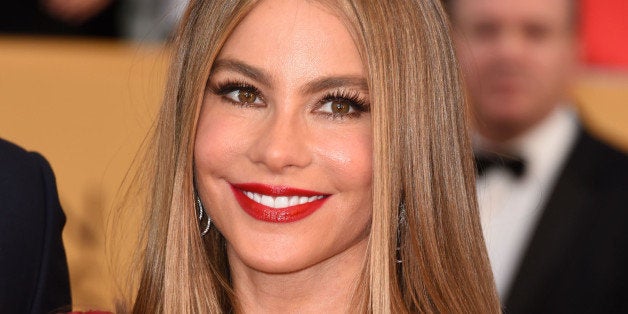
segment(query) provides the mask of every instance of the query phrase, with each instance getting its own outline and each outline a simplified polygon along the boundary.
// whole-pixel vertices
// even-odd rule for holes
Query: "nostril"
[[[249,156],[253,162],[263,165],[269,169],[276,172],[293,167],[302,167],[308,164],[311,157],[311,153],[308,149],[309,136],[300,126],[295,123],[284,122],[282,123],[275,122],[258,131],[259,138],[252,145]]]

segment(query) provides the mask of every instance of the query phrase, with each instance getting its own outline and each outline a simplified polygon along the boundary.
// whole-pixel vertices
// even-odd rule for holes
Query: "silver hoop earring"
[[[398,264],[402,264],[404,262],[401,258],[401,249],[400,245],[401,237],[401,229],[406,227],[407,220],[406,215],[405,203],[402,201],[399,207],[399,212],[397,234],[396,260],[397,265]]]
[[[201,237],[205,236],[208,232],[211,224],[211,219],[205,210],[203,206],[200,198],[197,193],[195,193],[196,203],[196,208],[198,213],[197,215],[199,223],[199,227],[201,231]],[[202,227],[203,223],[203,216],[205,216],[207,221],[205,227]]]

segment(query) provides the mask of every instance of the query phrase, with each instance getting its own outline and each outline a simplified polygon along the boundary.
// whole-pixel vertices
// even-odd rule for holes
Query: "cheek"
[[[490,55],[483,48],[464,44],[466,45],[460,45],[457,56],[459,57],[460,65],[463,71],[464,78],[465,78],[468,85],[473,85],[476,87],[482,86],[478,83],[483,81],[482,77],[483,77],[490,67],[491,61]],[[472,89],[471,93],[476,89]]]
[[[571,73],[573,59],[570,58],[570,52],[565,50],[558,50],[549,52],[547,57],[542,60],[543,64],[543,69],[544,73],[540,73],[557,81],[568,81],[570,76],[574,73]]]
[[[219,171],[232,162],[237,153],[238,149],[242,144],[241,142],[245,137],[241,136],[241,131],[233,127],[233,123],[217,112],[213,112],[204,108],[200,116],[195,142],[195,148],[194,152],[195,162],[197,169],[201,174]]]
[[[462,48],[461,59],[471,68],[477,68],[482,67],[491,62],[495,57],[495,52],[491,45],[478,43],[470,43],[467,45],[463,45]]]
[[[317,155],[321,156],[322,162],[332,180],[344,188],[370,188],[372,175],[372,137],[370,132],[370,128],[365,127],[353,132],[349,132],[330,134],[321,138],[316,150]]]
[[[574,74],[571,70],[573,69],[572,60],[569,56],[570,52],[564,49],[559,49],[552,47],[545,50],[548,50],[536,57],[536,67],[533,68],[538,84],[535,86],[539,92],[544,97],[561,97],[574,75]],[[550,102],[556,101],[555,99],[544,100]]]

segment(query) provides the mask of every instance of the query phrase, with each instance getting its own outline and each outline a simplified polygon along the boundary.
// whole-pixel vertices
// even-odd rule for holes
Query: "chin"
[[[307,268],[317,263],[314,259],[308,258],[302,254],[293,251],[289,253],[287,252],[280,253],[270,250],[263,253],[251,254],[252,252],[248,251],[241,255],[234,251],[229,256],[230,263],[235,262],[236,265],[240,264],[249,269],[259,272],[270,274],[287,274],[297,272]]]
[[[516,124],[520,120],[525,120],[526,118],[533,109],[533,105],[527,100],[522,97],[509,96],[511,97],[495,97],[478,103],[476,109],[479,117],[491,123],[495,122],[512,123]]]

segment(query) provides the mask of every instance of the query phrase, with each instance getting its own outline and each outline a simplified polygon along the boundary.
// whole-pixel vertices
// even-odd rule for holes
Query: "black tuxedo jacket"
[[[42,0],[2,0],[0,3],[0,33],[7,34],[24,34],[45,35],[78,36],[120,37],[118,15],[121,13],[119,7],[119,3],[124,1],[115,1],[101,12],[83,23],[79,25],[73,25],[54,18],[47,12],[42,3]]]
[[[628,313],[628,156],[611,148],[590,136],[586,131],[580,131],[577,141],[555,185],[535,230],[505,302],[504,310],[505,314],[524,313]]]
[[[68,269],[61,234],[66,218],[59,203],[53,172],[47,162],[40,154],[27,152],[16,146],[0,139],[0,313],[46,313],[59,310],[69,310],[71,303]]]

